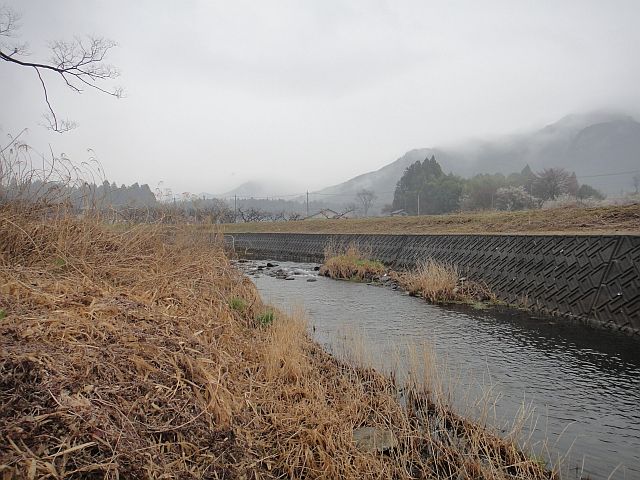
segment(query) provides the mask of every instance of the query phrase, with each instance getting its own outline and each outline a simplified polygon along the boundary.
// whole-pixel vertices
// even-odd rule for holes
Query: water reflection
[[[636,339],[556,319],[542,318],[504,309],[477,311],[464,307],[439,307],[386,288],[319,278],[317,282],[309,283],[300,278],[295,281],[285,281],[262,275],[254,280],[266,301],[283,307],[304,306],[315,329],[315,338],[329,349],[335,349],[346,328],[365,333],[376,360],[387,370],[401,369],[408,360],[407,345],[429,343],[448,370],[446,375],[454,379],[456,399],[460,408],[469,404],[459,398],[481,396],[489,387],[493,396],[498,395],[494,408],[498,423],[514,419],[525,404],[535,407],[531,443],[539,450],[545,438],[551,442],[543,448],[553,458],[569,453],[568,465],[578,465],[570,478],[578,478],[581,471],[592,478],[607,478],[617,468],[611,478],[627,479],[640,478],[640,344]]]

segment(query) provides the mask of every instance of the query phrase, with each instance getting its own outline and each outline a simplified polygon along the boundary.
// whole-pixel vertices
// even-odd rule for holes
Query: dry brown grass
[[[633,205],[598,207],[564,207],[552,209],[510,212],[487,211],[483,212],[470,212],[442,215],[430,215],[403,217],[379,217],[358,219],[312,220],[281,222],[264,222],[227,224],[223,226],[225,233],[260,232],[281,233],[408,234],[607,234],[640,234],[640,204]]]
[[[307,338],[302,316],[277,313],[272,325],[262,325],[255,319],[265,311],[253,285],[229,264],[219,243],[210,244],[207,231],[201,238],[182,235],[183,229],[163,230],[147,225],[118,233],[90,220],[48,218],[5,207],[0,210],[0,307],[6,316],[0,318],[0,472],[4,478],[395,478],[552,478],[551,474],[518,450],[514,443],[456,415],[430,393],[427,385],[417,383],[406,391],[408,410],[399,399],[396,384],[375,371],[339,362]],[[399,446],[386,454],[362,451],[353,443],[353,430],[361,425],[391,430]],[[242,309],[231,308],[234,297],[246,301]]]
[[[0,433],[0,468],[6,475],[29,477],[156,477],[187,472],[201,478],[224,472],[230,463],[242,463],[246,455],[233,438],[234,419],[244,408],[237,382],[246,374],[235,356],[243,352],[259,363],[259,354],[246,341],[252,313],[240,319],[224,300],[231,296],[247,298],[255,311],[261,304],[251,283],[231,268],[221,248],[201,248],[187,237],[169,236],[148,225],[118,235],[89,220],[25,218],[25,212],[0,211],[0,289],[0,307],[8,314],[0,323]]]
[[[432,259],[428,259],[422,263],[414,270],[400,273],[394,272],[393,276],[403,288],[413,295],[419,296],[433,303],[460,302],[495,301],[496,297],[487,286],[461,276],[455,266],[438,262]]]
[[[386,268],[381,262],[371,259],[371,254],[370,249],[363,248],[356,244],[352,243],[346,246],[335,244],[329,244],[325,248],[324,254],[325,260],[319,271],[320,274],[336,279],[343,279],[357,281],[371,281],[382,275],[386,272]]]

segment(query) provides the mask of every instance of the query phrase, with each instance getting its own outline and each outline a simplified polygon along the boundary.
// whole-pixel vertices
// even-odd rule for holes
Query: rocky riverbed
[[[305,281],[311,283],[317,281],[321,265],[313,263],[302,263],[292,266],[286,262],[281,263],[269,261],[239,259],[234,262],[238,268],[250,277],[258,278],[263,275],[286,281]],[[367,282],[368,285],[377,286],[385,286],[396,290],[400,288],[397,282],[389,275],[385,274],[380,276],[375,277],[371,282]]]

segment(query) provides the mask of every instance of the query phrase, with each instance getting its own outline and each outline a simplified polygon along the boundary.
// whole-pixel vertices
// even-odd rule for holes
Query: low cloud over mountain
[[[365,188],[374,191],[378,197],[376,203],[379,207],[391,202],[396,184],[407,166],[434,154],[444,171],[467,177],[480,173],[508,173],[519,171],[528,164],[534,172],[551,167],[559,167],[576,172],[579,182],[589,184],[609,195],[615,195],[632,190],[631,176],[635,173],[640,173],[640,123],[630,116],[599,112],[581,115],[569,115],[554,123],[536,131],[507,136],[488,141],[474,141],[451,147],[423,148],[411,150],[395,161],[378,170],[360,175],[344,182],[321,190],[315,193],[334,199],[336,203],[352,201],[357,191]]]

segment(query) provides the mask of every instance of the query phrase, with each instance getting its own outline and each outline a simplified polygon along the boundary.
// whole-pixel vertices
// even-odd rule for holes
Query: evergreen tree
[[[431,158],[425,158],[423,162],[418,161],[408,167],[397,184],[394,194],[393,210],[403,209],[410,214],[434,214],[450,212],[458,209],[463,185],[463,181],[458,177],[452,174],[446,175],[432,154]]]

